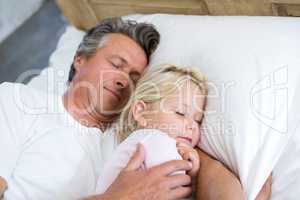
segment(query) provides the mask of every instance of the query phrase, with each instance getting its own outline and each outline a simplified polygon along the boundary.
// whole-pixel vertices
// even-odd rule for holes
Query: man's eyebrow
[[[127,60],[122,57],[118,55],[112,55],[111,58],[115,58],[120,59],[123,63],[128,64]]]

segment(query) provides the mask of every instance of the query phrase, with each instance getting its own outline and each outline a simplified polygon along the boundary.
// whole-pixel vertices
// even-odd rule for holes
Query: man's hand
[[[189,186],[191,182],[190,176],[183,174],[169,175],[175,172],[184,170],[189,171],[192,167],[190,163],[186,161],[182,160],[178,160],[170,161],[161,165],[149,169],[143,170],[138,170],[143,163],[145,158],[145,151],[142,145],[139,145],[137,151],[132,157],[128,164],[123,171],[122,171],[114,182],[103,195],[95,196],[87,199],[102,200],[116,200],[114,199],[123,200],[172,200],[181,199],[186,197],[190,195],[191,191],[191,187]]]
[[[198,153],[193,147],[184,143],[178,142],[177,144],[177,148],[178,152],[184,160],[191,162],[193,166],[191,170],[186,172],[188,173],[187,174],[191,176],[191,177],[195,177],[198,173],[200,166],[200,161]]]
[[[206,200],[220,200],[218,199],[227,200],[245,200],[246,198],[245,194],[241,185],[238,178],[221,163],[213,159],[199,149],[198,148],[199,157],[200,155],[201,164],[198,176],[197,195],[197,199]]]

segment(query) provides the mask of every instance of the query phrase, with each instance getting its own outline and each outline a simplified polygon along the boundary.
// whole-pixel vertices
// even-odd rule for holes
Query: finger
[[[183,155],[184,155],[187,150],[188,152],[187,148],[183,147],[177,147],[177,150],[181,157],[183,157]]]
[[[184,152],[182,157],[183,157],[184,160],[191,161],[191,156],[190,152]]]
[[[134,171],[139,169],[143,163],[145,159],[145,150],[142,144],[138,144],[136,152],[134,153],[127,165],[124,169],[124,171]]]
[[[197,173],[200,167],[199,158],[198,153],[192,149],[188,148],[184,148],[180,147],[178,148],[178,152],[182,158],[182,159],[187,161],[191,163],[192,165],[192,169],[188,171],[187,170],[187,174],[191,176],[195,176]]]
[[[196,160],[200,160],[198,159],[199,157],[197,151],[196,151],[193,149],[189,148],[185,148],[179,147],[178,150],[178,152],[184,160],[191,161]]]
[[[190,196],[192,192],[192,188],[188,186],[184,186],[186,187],[179,187],[172,190],[171,190],[169,195],[168,196],[170,200],[181,199],[182,199],[186,198]]]
[[[175,174],[177,175],[173,175],[166,177],[167,181],[167,187],[171,189],[173,189],[177,187],[183,186],[187,186],[191,184],[191,177],[189,175],[183,174]]]
[[[192,163],[193,167],[190,171],[186,172],[191,176],[195,176],[197,173],[200,167],[200,162],[199,157],[197,153],[198,152],[191,151],[193,152],[189,151],[191,152],[187,152],[183,155],[183,159],[188,161]]]
[[[188,152],[187,158],[188,156],[189,160],[191,160],[193,163],[198,164],[199,160],[200,160],[199,157],[198,153],[195,151],[190,151],[192,152]]]
[[[192,165],[190,162],[183,160],[172,160],[157,166],[150,168],[151,171],[159,176],[167,176],[173,173],[181,171],[187,171],[192,169]]]
[[[177,146],[177,150],[180,155],[183,156],[184,153],[189,152],[195,152],[197,151],[190,146]]]
[[[177,142],[176,145],[177,147],[181,147],[192,148],[191,146],[185,143],[181,142]]]

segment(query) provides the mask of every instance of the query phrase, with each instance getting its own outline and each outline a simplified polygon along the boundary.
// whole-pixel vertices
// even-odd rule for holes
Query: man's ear
[[[138,125],[138,126],[142,127],[146,127],[147,125],[147,121],[144,115],[147,108],[147,106],[145,102],[141,100],[140,100],[136,102],[135,103],[133,106],[133,111],[132,109],[134,119],[137,121]]]
[[[84,56],[76,55],[74,59],[74,63],[73,61],[75,70],[77,73],[80,69],[85,63],[86,59]]]

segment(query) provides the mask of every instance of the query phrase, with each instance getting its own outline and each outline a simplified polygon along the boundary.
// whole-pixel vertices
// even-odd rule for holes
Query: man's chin
[[[96,109],[98,110],[96,111],[106,118],[113,118],[113,119],[119,116],[124,108],[125,104],[124,102],[120,103],[115,102],[112,104],[111,105],[111,101],[109,105],[109,106],[104,107]],[[106,103],[107,106],[108,102],[105,102],[104,102],[104,104]]]
[[[104,112],[103,110],[98,113],[102,114],[100,115],[108,119],[112,119],[113,120],[119,116],[122,110],[123,109],[106,109]]]

